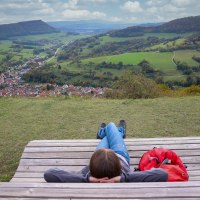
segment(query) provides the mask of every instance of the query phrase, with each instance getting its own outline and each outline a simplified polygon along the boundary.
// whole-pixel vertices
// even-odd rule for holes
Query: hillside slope
[[[21,22],[17,23],[7,24],[0,25],[0,39],[6,39],[13,36],[20,36],[37,34],[50,33],[56,32],[56,29],[50,26],[46,23],[41,20],[35,20],[31,21]]]
[[[110,33],[111,36],[116,37],[131,37],[137,35],[135,34],[152,33],[178,33],[195,32],[199,32],[200,30],[200,16],[197,16],[193,17],[188,17],[177,19],[171,21],[158,26],[152,26],[146,27],[138,26],[128,27],[128,28],[117,31],[114,31]]]

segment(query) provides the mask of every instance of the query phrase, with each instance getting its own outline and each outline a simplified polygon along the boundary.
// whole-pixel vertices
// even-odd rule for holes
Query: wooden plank
[[[3,191],[0,187],[0,191],[1,197],[32,197],[49,198],[47,197],[56,198],[110,198],[124,198],[122,197],[131,198],[149,198],[147,197],[156,198],[163,198],[161,197],[176,198],[174,197],[181,198],[186,197],[199,198],[200,196],[200,187],[188,187],[187,190],[184,186],[183,188],[180,187],[178,188],[134,188],[123,190],[125,189],[112,189],[112,188],[100,190],[98,189],[90,189],[92,188],[86,189],[82,188],[80,193],[80,189],[71,189],[63,188],[65,189],[54,188],[48,189],[50,188],[3,188]]]
[[[15,198],[11,197],[11,198],[9,197],[5,197],[7,198],[1,198],[1,200],[36,200],[41,198],[21,198],[19,197]],[[184,198],[185,197],[181,198],[162,198],[162,200],[199,200],[199,198],[188,198],[190,197]],[[83,200],[83,198],[65,198],[63,199],[70,200]],[[56,198],[58,199],[54,198],[53,199],[51,198],[43,198],[41,199],[54,200],[59,200],[63,198]],[[122,197],[123,198],[116,198],[118,199],[118,200],[121,199],[132,200],[134,199],[130,198]],[[90,200],[99,200],[103,198],[93,198],[91,199],[90,197]],[[155,198],[148,197],[148,200],[155,200]],[[117,199],[115,198],[108,198],[110,199],[106,198],[106,200],[110,200]],[[135,197],[134,200],[139,200],[139,199],[139,198],[136,199]],[[140,197],[140,200],[142,199]],[[103,199],[105,199],[104,197]]]
[[[198,140],[196,141],[200,140],[200,137],[199,136],[195,136],[193,137],[164,137],[148,138],[128,138],[124,139],[125,142],[129,142],[142,141],[168,141],[185,140]],[[40,143],[38,142],[44,143],[42,142],[47,143],[63,142],[74,143],[83,143],[87,142],[85,143],[91,142],[91,143],[100,141],[96,139],[74,139],[72,140],[69,139],[65,140],[33,140],[28,143]]]
[[[38,147],[42,146],[46,147],[51,146],[79,146],[81,147],[88,146],[88,144],[95,147],[100,141],[101,140],[96,140],[89,142],[88,143],[87,140],[84,142],[76,142],[62,141],[48,142],[43,141],[39,142],[35,141],[28,144],[27,147]],[[200,139],[191,140],[187,139],[189,140],[166,140],[168,141],[162,140],[158,140],[140,141],[125,141],[125,144],[128,146],[132,146],[148,145],[152,144],[153,145],[161,145],[166,144],[164,145],[173,144],[200,144]]]
[[[43,178],[44,174],[43,172],[16,172],[14,176],[16,178],[26,178],[30,177],[35,178]]]
[[[24,151],[25,152],[61,152],[82,152],[84,151],[89,152],[93,151],[92,152],[96,149],[93,147],[87,146],[83,147],[79,147],[75,146],[75,147],[39,147],[26,147]],[[162,147],[167,149],[176,150],[187,150],[185,149],[192,150],[200,150],[200,145],[198,144],[180,144],[176,145],[173,144],[169,145],[161,145],[158,147]],[[127,149],[131,151],[146,151],[154,148],[156,146],[154,145],[145,145],[141,146],[128,146]]]
[[[11,197],[11,198],[9,197],[5,197],[7,198],[1,198],[1,200],[36,200],[41,198],[18,198],[20,197],[15,198]],[[188,198],[161,198],[164,200],[199,200],[199,198],[190,198],[186,197]],[[67,198],[69,199],[65,199],[68,200],[83,200],[83,198]],[[54,198],[53,199],[51,198],[43,198],[41,199],[54,200],[59,200],[63,198],[56,198],[58,199]],[[133,200],[132,198],[130,199],[129,197],[128,199],[124,197],[122,198],[117,198],[118,200],[120,199]],[[91,199],[90,197],[90,200],[99,200],[103,198],[93,198]],[[148,200],[155,200],[155,198],[148,197]],[[113,200],[113,197],[112,199],[110,198],[108,199],[107,197],[106,200]],[[138,198],[136,199],[135,197],[134,200],[138,200],[140,199]],[[103,199],[105,199],[104,197]],[[115,197],[114,199],[116,199]]]
[[[120,190],[126,191],[130,193],[131,190],[135,190],[135,188],[139,188],[143,190],[140,193],[145,192],[146,195],[146,188],[150,188],[155,192],[161,190],[158,188],[164,188],[162,189],[168,190],[168,188],[175,188],[176,192],[180,188],[184,188],[184,190],[190,192],[190,188],[194,188],[197,187],[199,191],[200,183],[200,182],[182,182],[178,183],[176,182],[174,183],[132,183],[128,184],[124,183],[120,184],[95,184],[79,183],[75,184],[67,183],[54,183],[50,184],[46,183],[11,183],[13,184],[8,183],[4,183],[2,188],[9,188],[8,193],[10,193],[10,190],[13,191],[13,188],[16,188],[16,192],[20,188],[24,187],[29,189],[27,190],[31,190],[31,196],[33,192],[33,194],[34,198],[38,198],[41,199],[41,196],[40,196],[34,192],[33,188],[41,188],[42,191],[46,193],[45,188],[49,188],[51,190],[53,189],[55,194],[56,193],[62,191],[62,192],[67,190],[65,189],[70,189],[71,192],[74,189],[78,189],[79,192],[83,192],[83,189],[90,190],[90,191],[94,189],[95,189],[95,193],[97,193],[96,189],[97,190],[101,192],[103,190],[107,190],[110,192],[114,191],[113,194],[115,194]],[[119,197],[119,195],[110,197],[110,199],[134,199],[138,198],[139,199],[144,198],[144,197],[135,197],[135,191],[134,193],[131,197],[127,198],[128,197],[125,193],[124,196]],[[94,198],[88,195],[89,197],[84,196],[86,197],[84,198],[97,199],[109,199],[107,193],[106,195],[94,197]],[[177,199],[175,200],[182,199],[198,199],[198,197],[195,198],[190,196],[188,197],[183,197],[183,196],[180,198],[176,198],[170,197],[170,199]],[[48,193],[47,197],[42,196],[42,199],[52,199],[52,195]],[[144,199],[155,199],[155,198],[154,194],[153,196],[148,196]],[[159,199],[168,199],[169,195],[167,195],[163,198],[159,197]],[[66,200],[66,195],[62,195],[65,197],[59,197]],[[71,194],[66,194],[70,195],[70,199],[75,199],[76,197],[72,198]],[[19,195],[18,192],[17,192],[17,196],[16,199],[19,199]],[[76,199],[83,199],[82,196],[78,198]],[[32,199],[33,198],[27,197],[28,199]],[[58,190],[58,189],[64,189],[59,191]],[[7,197],[4,199],[8,199]]]
[[[81,170],[84,166],[59,166],[60,165],[55,166],[51,167],[53,166],[32,166],[26,165],[28,166],[22,166],[20,165],[17,170],[17,172],[43,172],[51,168],[57,168],[62,169],[68,171],[77,171]]]
[[[37,183],[45,183],[46,181],[45,182],[44,178],[39,177],[41,178],[34,178],[30,177],[24,178],[19,178],[13,177],[10,182],[12,183],[13,182],[22,182]]]
[[[44,183],[46,182],[43,177],[34,177],[36,178],[32,177],[24,177],[26,178],[20,177],[16,177],[12,178],[11,182],[28,182],[37,183],[35,182],[40,183]],[[193,176],[189,178],[189,181],[193,182],[194,181],[200,181],[200,176]]]
[[[92,151],[90,152],[69,152],[71,153],[63,152],[42,152],[44,153],[36,152],[25,152],[22,154],[22,158],[76,158],[90,158],[93,153]],[[185,150],[176,150],[176,152],[179,156],[183,157],[184,156],[200,156],[199,151],[200,150],[189,150],[191,151]],[[130,158],[131,157],[140,157],[147,151],[129,151]]]
[[[79,165],[88,165],[90,159],[64,159],[60,158],[62,159],[21,159],[20,164],[21,165],[52,165],[50,166],[61,165],[59,166],[66,165],[76,166]],[[199,164],[200,162],[200,156],[194,156],[192,157],[182,157],[182,161],[186,164]],[[130,162],[133,166],[133,164],[138,164],[140,159],[141,158],[132,158]]]
[[[11,197],[7,197],[5,198],[1,198],[1,200],[36,200],[41,198],[25,198],[17,197],[15,198]],[[43,198],[41,199],[52,200],[59,200],[62,198]],[[71,200],[71,198],[63,198],[66,200]]]
[[[93,152],[72,152],[68,153],[64,152],[51,152],[37,153],[39,152],[33,153],[25,153],[27,152],[23,153],[21,158],[24,159],[39,158],[37,159],[41,158],[45,159],[50,158],[64,158],[75,159],[80,158],[81,160],[81,158],[85,159],[85,158],[89,159],[92,156]]]
[[[52,166],[57,165],[62,166],[62,165],[66,166],[65,165],[71,166],[88,165],[89,163],[89,159],[21,159],[20,164],[20,165],[24,166],[22,165],[41,165],[39,166],[45,165],[43,166],[48,165]]]
[[[16,172],[14,177],[17,178],[26,178],[28,177],[37,178],[35,177],[39,178],[43,178],[44,172]],[[191,179],[191,177],[197,177],[199,178],[200,174],[200,171],[198,170],[194,171],[188,171],[188,173]]]
[[[53,166],[48,165],[44,166],[36,166],[26,165],[22,166],[20,165],[17,170],[19,172],[43,172],[51,168],[58,168],[68,171],[78,171],[82,169],[85,165],[75,166],[61,166],[57,165]],[[188,166],[187,170],[189,171],[193,171],[200,170],[200,165],[198,164],[190,164],[190,166]],[[131,169],[134,170],[134,167],[137,167],[137,165],[131,165]]]
[[[98,183],[50,183],[22,183],[24,182],[19,183],[1,182],[0,184],[2,189],[3,188],[39,188],[37,187],[44,188],[59,188],[78,189],[84,188],[87,189],[89,188],[94,189],[122,189],[141,188],[183,188],[196,187],[200,187],[200,181],[196,181],[198,182],[155,182],[147,183],[149,182],[131,183],[115,183],[117,184],[109,183],[100,184]]]
[[[199,198],[192,198],[188,197],[184,198],[186,197],[179,198],[175,197],[176,198],[173,198],[169,197],[171,198],[166,197],[164,198],[157,198],[160,200],[160,199],[165,200],[199,200]],[[106,198],[106,200],[111,200],[115,199],[119,200],[117,199],[129,200],[133,200],[133,198],[130,199],[125,197],[121,197],[123,198],[111,198],[113,199],[109,198],[110,199]],[[151,198],[153,197],[146,197],[145,199],[151,200],[155,200],[155,197]],[[71,200],[84,200],[81,198],[74,198]],[[103,198],[101,198],[92,198],[92,200],[99,200]],[[134,200],[140,200],[145,198],[134,198]],[[105,199],[104,197],[103,199]]]

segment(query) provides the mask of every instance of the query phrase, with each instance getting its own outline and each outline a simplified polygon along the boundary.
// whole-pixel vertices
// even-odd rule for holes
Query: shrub
[[[194,96],[200,96],[200,86],[194,85],[191,86],[180,90],[180,93],[184,96],[191,96],[189,95]]]
[[[152,80],[147,78],[142,75],[137,75],[132,72],[126,72],[114,83],[113,88],[113,90],[106,90],[105,93],[105,97],[110,98],[130,98],[134,99],[143,98],[154,98],[159,96],[159,89],[155,82]]]
[[[168,86],[164,84],[160,84],[159,86],[160,94],[163,96],[167,96],[171,97],[176,96],[175,92]]]
[[[194,85],[184,88],[180,88],[176,90],[173,90],[168,87],[169,86],[163,85],[159,85],[161,95],[164,96],[176,97],[187,96],[200,96],[200,86]]]

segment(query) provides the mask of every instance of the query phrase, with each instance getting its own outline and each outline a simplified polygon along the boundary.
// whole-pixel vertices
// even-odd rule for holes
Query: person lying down
[[[97,135],[97,139],[101,139],[97,146],[95,151],[91,157],[89,165],[84,167],[81,171],[74,172],[70,172],[55,168],[47,170],[44,174],[44,179],[48,182],[53,182],[60,183],[58,182],[67,183],[108,183],[131,182],[165,182],[168,180],[168,176],[167,172],[160,168],[154,168],[150,170],[139,172],[141,171],[131,171],[130,166],[130,157],[128,151],[124,142],[124,138],[126,137],[126,124],[125,120],[120,120],[118,127],[112,121],[107,125],[104,123],[102,123],[98,131]]]

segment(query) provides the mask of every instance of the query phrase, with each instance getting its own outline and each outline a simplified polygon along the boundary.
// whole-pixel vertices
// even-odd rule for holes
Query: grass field
[[[5,51],[9,50],[9,49],[12,44],[12,42],[8,40],[0,40],[0,51]]]
[[[197,66],[200,64],[192,59],[192,58],[194,55],[198,57],[200,57],[200,53],[199,51],[191,50],[187,50],[183,51],[176,51],[175,54],[175,60],[178,61],[185,62],[190,66]]]
[[[172,61],[173,53],[171,52],[166,52],[162,53],[156,52],[136,52],[132,53],[128,53],[117,55],[105,56],[87,59],[83,60],[83,63],[93,62],[96,63],[100,63],[104,61],[108,62],[117,63],[121,61],[125,64],[131,64],[136,65],[140,63],[144,59],[150,62],[150,63],[155,69],[159,69],[163,71],[167,71],[176,69],[176,67],[174,63]]]
[[[115,63],[119,63],[121,61],[125,64],[131,64],[136,65],[140,63],[144,59],[148,61],[154,69],[158,69],[165,73],[164,76],[164,80],[167,81],[172,81],[176,80],[180,81],[181,80],[185,80],[186,77],[179,71],[176,70],[176,66],[172,61],[173,56],[174,52],[135,52],[133,53],[128,53],[116,55],[104,56],[86,59],[82,60],[83,63],[90,63],[88,62],[100,63],[104,61],[107,62]],[[199,64],[191,58],[195,55],[200,58],[200,53],[199,51],[191,50],[181,50],[175,52],[175,59],[176,61],[185,62],[190,66],[198,66]],[[115,75],[119,75],[119,73],[115,72]]]
[[[127,121],[127,137],[164,137],[187,136],[200,136],[200,97],[165,98],[161,98],[144,100],[117,100],[72,98],[66,99],[62,98],[0,98],[0,155],[0,181],[8,181],[14,173],[18,165],[20,158],[25,146],[29,141],[39,139],[78,139],[95,138],[98,126],[100,122],[107,122],[112,121],[116,123],[122,118]]]
[[[32,41],[41,40],[45,39],[50,40],[65,42],[76,39],[78,39],[86,36],[80,35],[66,35],[66,33],[60,32],[56,32],[58,33],[42,34],[35,35],[21,36],[14,37],[11,39],[24,40],[28,40]]]

